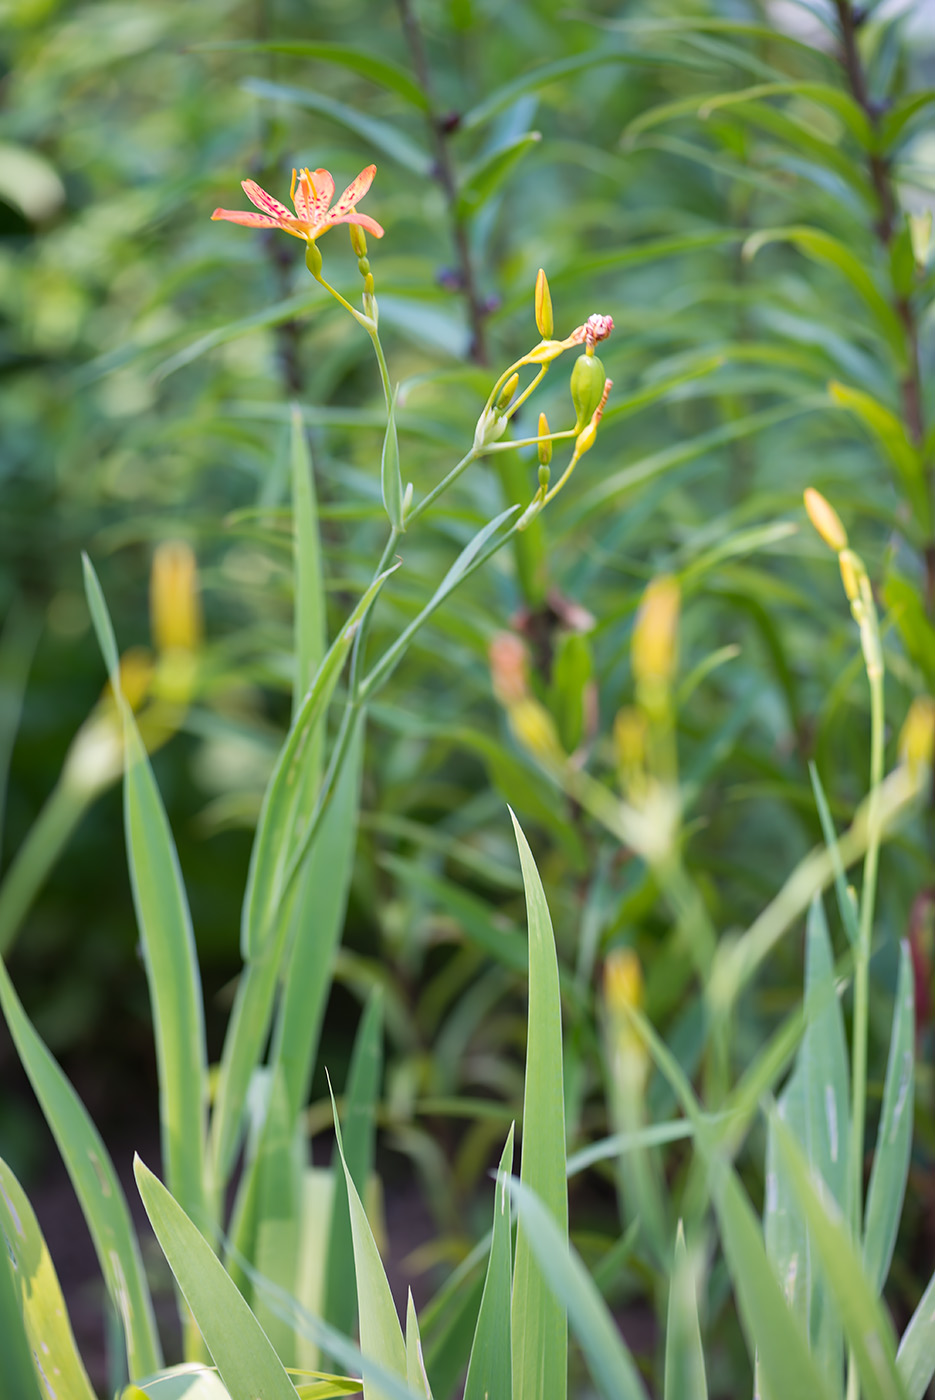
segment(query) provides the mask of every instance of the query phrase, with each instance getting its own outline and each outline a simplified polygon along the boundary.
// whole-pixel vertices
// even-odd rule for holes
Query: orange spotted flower
[[[324,232],[339,224],[358,224],[377,237],[383,237],[384,230],[373,218],[356,212],[356,205],[369,189],[376,171],[376,165],[370,165],[360,173],[332,206],[335,187],[331,174],[325,169],[293,171],[290,195],[295,208],[295,215],[251,180],[242,181],[242,186],[248,198],[263,213],[216,209],[211,217],[215,220],[225,220],[252,227],[267,227],[278,228],[311,244]]]

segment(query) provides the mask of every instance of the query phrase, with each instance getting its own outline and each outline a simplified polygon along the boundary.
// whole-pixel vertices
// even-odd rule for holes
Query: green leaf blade
[[[511,814],[524,878],[529,932],[529,999],[523,1129],[520,1179],[525,1188],[538,1195],[564,1240],[568,1232],[561,1008],[557,957],[548,906],[532,853],[516,818]],[[528,1225],[521,1217],[517,1231],[511,1317],[513,1380],[513,1400],[564,1400],[567,1386],[567,1319],[563,1305],[557,1300],[538,1261]]]

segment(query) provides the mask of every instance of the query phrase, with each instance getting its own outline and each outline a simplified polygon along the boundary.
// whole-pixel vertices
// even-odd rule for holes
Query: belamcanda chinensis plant
[[[111,708],[124,760],[128,852],[157,1029],[166,1189],[139,1164],[140,1191],[178,1283],[191,1374],[170,1381],[238,1399],[350,1393],[362,1383],[373,1397],[453,1393],[466,1366],[465,1395],[560,1400],[567,1387],[566,1315],[601,1394],[632,1400],[646,1390],[595,1284],[568,1245],[566,1179],[598,1160],[611,1162],[627,1233],[602,1274],[624,1261],[651,1279],[667,1338],[659,1385],[672,1400],[705,1396],[703,1285],[719,1233],[762,1396],[921,1396],[935,1365],[924,1299],[899,1348],[879,1299],[892,1251],[912,1129],[912,971],[900,955],[891,1045],[873,1171],[865,1193],[863,1175],[867,1073],[866,985],[880,839],[925,790],[931,759],[931,714],[922,703],[910,713],[904,754],[885,778],[880,634],[868,570],[840,537],[833,543],[860,633],[873,697],[871,796],[839,838],[815,774],[826,839],[743,934],[717,927],[712,901],[685,861],[697,792],[680,736],[679,620],[694,606],[689,586],[671,570],[650,585],[632,632],[632,692],[604,749],[542,689],[518,648],[499,646],[497,686],[517,743],[662,891],[674,936],[673,995],[694,984],[693,1020],[665,1046],[646,1017],[652,983],[631,947],[609,948],[602,980],[582,957],[573,982],[559,973],[545,896],[528,845],[517,835],[527,896],[529,1005],[521,1174],[514,1180],[512,1130],[501,1157],[491,1242],[475,1256],[474,1344],[451,1366],[449,1317],[470,1270],[418,1318],[412,1300],[401,1328],[362,1203],[372,1160],[372,1116],[382,1031],[379,997],[368,1004],[347,1085],[330,1212],[304,1157],[302,1118],[346,891],[359,800],[360,740],[368,708],[420,629],[463,579],[531,526],[593,444],[610,389],[596,350],[613,325],[596,315],[557,341],[548,282],[539,274],[534,303],[540,342],[501,373],[481,410],[471,450],[421,500],[402,482],[394,397],[379,335],[379,307],[364,235],[378,231],[355,212],[366,170],[334,206],[327,172],[305,172],[293,182],[294,214],[252,185],[257,214],[219,211],[222,218],[303,239],[309,271],[372,338],[388,411],[380,475],[390,534],[369,588],[328,646],[315,498],[300,410],[293,416],[292,455],[296,652],[293,722],[263,801],[240,928],[244,968],[220,1066],[210,1092],[187,900],[146,751],[151,746],[91,568],[87,588],[112,684]],[[158,1395],[166,1385],[134,1236],[103,1146],[0,975],[4,1012],[73,1175],[125,1337],[130,1395]],[[370,618],[407,531],[472,462],[522,447],[537,461],[537,486],[470,539],[426,605],[373,660]],[[47,1255],[25,1199],[5,1170],[3,1224],[15,1269],[0,1278],[11,1375],[24,1394],[53,1379],[48,1345],[76,1395],[88,1394],[60,1313]],[[561,1015],[599,984],[610,1137],[566,1158]],[[806,996],[753,1058],[738,1026],[753,978],[807,909]],[[508,442],[507,429],[557,357],[581,346],[571,380],[574,426]],[[769,1124],[764,1227],[760,1229],[733,1163],[761,1103],[779,1093]],[[346,221],[364,287],[360,310],[323,279],[319,236]],[[818,894],[833,882],[846,943],[835,964]],[[660,1159],[664,1144],[681,1140],[694,1155],[684,1190]],[[852,1052],[846,1053],[839,993],[853,984]],[[671,1109],[655,1113],[650,1058],[667,1082]],[[569,442],[570,461],[552,486],[553,448]],[[860,898],[848,889],[845,871],[865,858]],[[233,1216],[222,1206],[244,1155]],[[326,1358],[346,1376],[315,1376]],[[357,1301],[360,1349],[348,1342]],[[219,1374],[206,1371],[199,1332]]]

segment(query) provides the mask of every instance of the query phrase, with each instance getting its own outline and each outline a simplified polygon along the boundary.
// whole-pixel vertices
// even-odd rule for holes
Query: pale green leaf
[[[820,1178],[811,1171],[803,1152],[786,1126],[776,1122],[777,1146],[804,1217],[848,1342],[854,1356],[865,1400],[902,1400],[906,1393],[896,1366],[896,1346],[891,1323],[865,1273],[844,1219]]]
[[[703,1351],[698,1313],[695,1273],[686,1245],[683,1225],[680,1219],[677,1229],[673,1267],[670,1279],[666,1330],[664,1400],[706,1400],[708,1395]]]
[[[557,1225],[552,1213],[533,1191],[514,1178],[510,1178],[508,1184],[521,1228],[529,1241],[543,1276],[559,1301],[563,1317],[567,1313],[596,1387],[605,1400],[646,1400],[646,1392],[635,1365],[622,1339],[615,1321],[578,1255],[569,1245],[566,1233]],[[564,1389],[566,1379],[563,1373],[560,1382]],[[514,1381],[514,1400],[517,1393]]]
[[[334,1115],[337,1148],[341,1159],[348,1196],[357,1284],[360,1344],[364,1359],[364,1386],[368,1400],[385,1400],[386,1394],[377,1377],[369,1378],[368,1361],[372,1360],[406,1382],[408,1373],[406,1347],[390,1289],[376,1243],[362,1203],[344,1157],[340,1125],[335,1108]]]
[[[163,1185],[136,1156],[134,1170],[140,1194],[152,1227],[232,1400],[295,1400],[295,1391],[272,1346],[237,1287],[203,1236]]]
[[[517,820],[511,812],[525,885],[529,939],[529,1000],[520,1182],[540,1199],[562,1239],[567,1238],[568,1220],[566,1173],[561,1004],[557,958],[549,910],[534,859]],[[567,1384],[567,1323],[565,1310],[552,1291],[531,1239],[529,1225],[521,1216],[517,1231],[511,1317],[513,1380],[513,1400],[564,1400]]]
[[[29,1200],[9,1166],[0,1159],[0,1232],[6,1247],[6,1261],[0,1260],[0,1334],[3,1338],[3,1394],[11,1400],[38,1400],[37,1373],[48,1400],[94,1400],[94,1394],[75,1342],[55,1268]],[[8,1309],[7,1276],[12,1282],[13,1307]]]
[[[497,1173],[493,1227],[488,1264],[462,1400],[488,1400],[492,1396],[512,1400],[512,1372],[510,1318],[512,1279],[512,1246],[510,1200],[508,1182],[512,1172],[514,1129],[511,1125]]]
[[[864,1225],[863,1262],[870,1283],[879,1293],[888,1275],[899,1226],[908,1175],[912,1140],[914,1097],[915,998],[911,952],[904,941],[901,946],[890,1043],[882,1107],[867,1198]]]

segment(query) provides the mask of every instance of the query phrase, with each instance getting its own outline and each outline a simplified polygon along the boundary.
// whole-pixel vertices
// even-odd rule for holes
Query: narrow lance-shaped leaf
[[[427,1400],[433,1400],[424,1362],[418,1320],[411,1291],[408,1292],[406,1330],[407,1376],[409,1388],[416,1395],[422,1395]]]
[[[566,1170],[561,1007],[557,957],[548,906],[533,856],[515,816],[511,813],[525,884],[529,938],[529,999],[521,1167],[521,1183],[538,1196],[553,1219],[560,1238],[567,1239],[568,1219]],[[528,1223],[521,1217],[517,1232],[511,1318],[513,1381],[513,1400],[564,1400],[567,1386],[567,1322],[564,1308],[554,1295],[533,1246]]]
[[[232,1400],[296,1400],[296,1392],[268,1338],[213,1250],[166,1188],[137,1157],[134,1164],[135,1176],[148,1218]]]
[[[693,1270],[686,1245],[683,1225],[680,1219],[677,1229],[674,1260],[670,1283],[666,1333],[665,1366],[665,1400],[707,1400],[707,1386]]]
[[[94,1394],[75,1342],[52,1259],[28,1198],[8,1165],[0,1159],[0,1235],[5,1246],[5,1258],[0,1258],[0,1334],[3,1340],[3,1395],[10,1400],[39,1400],[40,1394],[58,1400],[94,1400]]]
[[[541,134],[537,131],[528,131],[488,155],[466,175],[458,194],[456,208],[459,217],[468,217],[482,207],[496,192],[507,179],[523,156],[535,145],[541,141]]]
[[[896,1347],[891,1323],[865,1273],[843,1217],[820,1178],[810,1171],[805,1155],[784,1124],[776,1123],[776,1132],[779,1154],[786,1167],[832,1296],[860,1377],[862,1395],[868,1400],[902,1400],[906,1393],[896,1365]]]
[[[512,1173],[514,1128],[511,1124],[497,1173],[493,1227],[488,1264],[462,1400],[487,1400],[494,1395],[509,1400],[512,1394],[512,1372],[510,1314],[512,1279],[512,1257],[511,1218],[508,1180]]]
[[[241,926],[241,946],[244,957],[257,956],[269,936],[281,897],[295,842],[300,800],[303,793],[302,774],[311,739],[324,718],[330,699],[359,626],[389,576],[398,568],[398,563],[374,580],[363,595],[324,658],[297,714],[279,756],[265,793],[251,858]]]
[[[900,1221],[909,1167],[913,1126],[915,1005],[912,960],[908,946],[904,941],[901,946],[890,1044],[882,1107],[866,1205],[863,1259],[868,1278],[878,1293],[882,1291],[888,1274]]]
[[[897,1355],[897,1365],[905,1386],[909,1400],[923,1400],[935,1373],[935,1273],[931,1279],[901,1339]]]
[[[149,1290],[127,1203],[108,1153],[82,1102],[27,1018],[2,962],[0,962],[0,1003],[18,1053],[54,1137],[80,1203],[111,1299],[124,1331],[129,1375],[135,1379],[158,1369],[162,1358]]]
[[[204,1160],[208,1100],[207,1061],[201,981],[190,915],[176,850],[152,770],[129,707],[124,704],[124,739],[126,751],[124,806],[130,874],[152,1004],[160,1095],[160,1120],[167,1179],[183,1207],[200,1223],[208,1221]]]
[[[342,1138],[343,1160],[359,1194],[365,1193],[375,1156],[376,1101],[379,1095],[382,1066],[383,990],[378,987],[369,996],[356,1036],[347,1081]],[[335,1171],[334,1194],[326,1249],[325,1320],[347,1334],[353,1333],[357,1302],[355,1278],[352,1224],[343,1171]]]
[[[152,1006],[159,1082],[162,1146],[168,1180],[184,1207],[203,1223],[207,1218],[204,1153],[207,1106],[207,1062],[200,974],[187,899],[175,846],[159,791],[131,709],[119,689],[119,659],[111,620],[93,567],[85,557],[84,572],[87,597],[122,717],[125,760],[124,817],[130,875]]]
[[[408,1373],[406,1347],[390,1289],[376,1243],[360,1198],[345,1160],[340,1125],[335,1108],[334,1115],[337,1148],[345,1176],[353,1239],[354,1261],[356,1269],[361,1350],[364,1357],[364,1385],[368,1400],[385,1400],[385,1392],[377,1379],[368,1379],[368,1360],[372,1359],[389,1371],[406,1381]]]
[[[576,1252],[570,1248],[567,1237],[537,1194],[513,1177],[508,1184],[520,1225],[529,1241],[544,1277],[570,1319],[590,1373],[600,1394],[607,1400],[646,1400],[646,1392],[636,1367],[605,1302]]]

